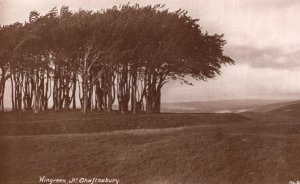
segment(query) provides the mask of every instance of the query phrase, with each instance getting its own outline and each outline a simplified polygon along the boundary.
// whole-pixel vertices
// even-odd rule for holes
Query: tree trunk
[[[4,98],[5,88],[6,78],[7,80],[6,75],[6,71],[2,65],[1,67],[0,70],[1,68],[0,88],[0,108],[3,113],[4,110]]]
[[[83,107],[82,111],[84,115],[85,114],[87,113],[88,97],[88,83],[87,85],[88,80],[87,65],[87,58],[85,58],[84,63],[82,74],[83,74],[82,79],[83,80],[82,83],[83,99]]]
[[[14,88],[13,79],[12,70],[10,74],[11,86],[11,97],[12,103],[11,101],[12,105],[12,110],[14,111],[15,110],[15,106],[14,93]]]
[[[73,107],[71,108],[76,109],[76,74],[74,71],[73,76],[73,85],[72,98],[73,102],[72,103]]]

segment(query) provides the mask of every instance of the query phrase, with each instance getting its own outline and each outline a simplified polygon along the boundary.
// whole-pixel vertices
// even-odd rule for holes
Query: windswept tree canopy
[[[97,109],[110,111],[115,100],[118,100],[120,112],[128,112],[130,106],[133,113],[144,111],[148,113],[156,113],[160,111],[161,87],[170,80],[179,80],[189,85],[187,78],[191,77],[197,80],[206,80],[220,74],[221,64],[231,64],[235,62],[230,58],[223,55],[223,48],[226,43],[222,35],[203,33],[197,19],[192,19],[185,10],[171,12],[162,5],[148,6],[130,5],[128,4],[95,12],[91,11],[81,10],[74,12],[70,11],[68,7],[64,6],[58,12],[55,8],[45,15],[41,15],[35,11],[30,12],[29,21],[24,24],[17,23],[12,25],[2,26],[0,30],[0,62],[1,74],[8,75],[17,91],[12,97],[13,109],[29,109],[33,108],[36,112],[47,109],[49,97],[53,98],[53,108],[57,110],[70,107],[71,102],[76,109],[76,91],[79,91],[79,100],[83,111]],[[8,77],[2,77],[1,87]],[[1,93],[3,107],[4,86]]]

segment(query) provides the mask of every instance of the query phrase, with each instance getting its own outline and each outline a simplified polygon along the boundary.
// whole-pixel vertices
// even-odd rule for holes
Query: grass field
[[[211,184],[218,183],[222,184],[258,183],[271,184],[275,183],[286,184],[292,181],[300,180],[300,121],[296,118],[267,113],[221,114],[182,114],[130,115],[90,113],[86,117],[77,112],[62,112],[56,113],[50,111],[39,115],[8,113],[0,114],[1,125],[0,140],[0,184],[39,183],[39,176],[45,176],[49,178],[117,178],[122,183],[135,184],[146,183],[144,184],[195,183]]]

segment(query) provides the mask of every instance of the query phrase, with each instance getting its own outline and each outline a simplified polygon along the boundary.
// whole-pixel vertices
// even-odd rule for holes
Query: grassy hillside
[[[258,107],[253,111],[257,112],[266,112],[275,111],[276,109],[283,108],[283,107],[295,104],[299,104],[300,102],[299,100],[295,100],[297,101],[290,101],[278,103],[273,103],[265,105],[262,105]]]
[[[275,109],[271,111],[273,113],[287,116],[291,117],[300,118],[300,103],[296,103],[294,104],[286,105],[279,108]]]
[[[60,112],[48,111],[48,112],[36,115],[32,114],[19,115],[18,113],[4,113],[1,118],[1,124],[0,135],[30,135],[53,134],[91,133],[122,130],[141,129],[167,128],[187,126],[192,126],[210,124],[220,124],[228,122],[243,122],[247,120],[247,118],[243,116],[235,114],[216,114],[208,113],[199,115],[197,114],[167,114],[169,113],[148,115],[147,114],[135,115],[128,114],[124,115],[120,114],[93,113],[89,113],[88,116],[83,115],[78,111],[72,111]]]
[[[121,183],[129,184],[142,183],[150,184],[171,183],[201,183],[205,184],[218,183],[230,184],[251,183],[262,183],[266,184],[281,183],[285,184],[299,179],[300,173],[300,124],[296,119],[279,116],[275,117],[271,115],[247,114],[247,118],[234,114],[176,114],[142,115],[138,116],[124,115],[90,114],[86,117],[74,112],[57,113],[48,113],[37,116],[30,115],[20,116],[6,114],[0,118],[5,120],[4,126],[17,126],[22,125],[17,137],[12,135],[17,132],[9,132],[10,136],[5,135],[0,136],[0,151],[1,165],[0,184],[7,184],[38,183],[38,176],[46,176],[50,178],[71,178],[75,177],[119,178]],[[38,127],[46,127],[42,135],[29,135],[33,133],[39,133],[41,129],[37,128],[35,132],[28,132],[26,125],[32,128]],[[62,126],[63,123],[67,127],[64,132],[60,132],[58,128],[52,131],[51,127]],[[93,133],[87,133],[85,127],[92,127]],[[82,132],[76,127],[83,121]],[[76,129],[76,133],[71,132]]]

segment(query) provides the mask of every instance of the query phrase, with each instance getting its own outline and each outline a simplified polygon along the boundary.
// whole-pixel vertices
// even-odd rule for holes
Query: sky
[[[91,10],[97,10],[127,3],[133,4],[138,3],[142,5],[155,4],[164,4],[172,11],[180,9],[185,9],[192,18],[198,19],[202,29],[210,34],[224,34],[227,43],[224,48],[224,54],[235,60],[236,64],[223,66],[220,75],[213,79],[209,79],[207,82],[201,81],[192,81],[194,85],[192,86],[183,85],[176,81],[169,82],[164,88],[162,92],[162,98],[163,102],[184,101],[221,100],[232,99],[300,99],[300,0],[184,0],[137,0],[133,1],[125,0],[28,0],[24,1],[16,0],[0,0],[0,24],[10,24],[16,22],[21,22],[28,21],[29,11],[36,10],[43,15],[54,7],[58,8],[64,5],[69,6],[71,10],[78,10],[79,8]]]

